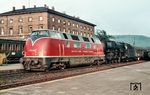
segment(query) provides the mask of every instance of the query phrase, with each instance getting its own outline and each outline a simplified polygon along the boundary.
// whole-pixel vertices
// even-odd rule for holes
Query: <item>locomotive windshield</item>
[[[31,35],[31,37],[35,36],[44,37],[48,37],[49,36],[49,32],[46,30],[36,30],[38,31],[33,31]]]

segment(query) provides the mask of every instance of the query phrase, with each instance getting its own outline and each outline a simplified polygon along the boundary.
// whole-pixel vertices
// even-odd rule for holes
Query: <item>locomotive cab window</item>
[[[93,38],[92,37],[91,39],[94,44],[95,42]]]
[[[64,38],[67,39],[69,38],[67,36],[64,32],[63,34]]]
[[[48,31],[44,30],[40,31],[36,31],[32,32],[31,36],[39,36],[44,37],[48,37],[49,35]]]
[[[71,38],[74,40],[79,41],[79,40],[78,36],[74,35],[71,35]]]
[[[86,37],[82,37],[85,42],[90,42],[88,38]]]

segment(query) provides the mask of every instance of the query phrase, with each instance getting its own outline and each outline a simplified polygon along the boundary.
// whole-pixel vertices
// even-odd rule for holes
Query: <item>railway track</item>
[[[103,64],[99,66],[87,66],[75,68],[70,68],[62,70],[54,70],[46,72],[29,72],[21,70],[20,71],[10,72],[4,72],[0,73],[0,90],[15,87],[27,85],[37,83],[59,79],[73,76],[82,74],[94,72],[99,71],[115,68],[129,65],[138,64],[146,61],[135,61],[133,62],[123,63],[117,64],[119,63],[107,64]]]

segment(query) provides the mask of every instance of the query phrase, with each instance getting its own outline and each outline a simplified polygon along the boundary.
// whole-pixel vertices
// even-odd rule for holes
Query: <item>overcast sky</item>
[[[54,6],[56,11],[63,12],[64,12],[65,10],[66,14],[73,16],[77,16],[86,21],[96,24],[96,29],[99,29],[107,31],[108,34],[121,35],[121,34],[134,35],[142,35],[149,36],[150,38],[150,0],[5,0],[0,0],[0,4],[1,8],[0,9],[0,13],[6,12],[12,10],[12,7],[15,6],[17,10],[18,9],[22,8],[22,5],[25,5],[27,7],[33,7],[35,4],[38,8],[38,6],[44,6],[44,4],[47,4],[50,8],[53,6]]]

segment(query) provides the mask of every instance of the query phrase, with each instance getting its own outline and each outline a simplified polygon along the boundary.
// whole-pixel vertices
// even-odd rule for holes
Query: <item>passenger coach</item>
[[[25,45],[24,52],[23,64],[25,69],[27,70],[31,70],[38,69],[47,70],[52,68],[56,68],[63,69],[67,67],[80,65],[85,64],[94,64],[92,63],[98,64],[102,63],[104,60],[103,44],[100,42],[98,38],[94,37],[85,37],[77,35],[67,34],[69,33],[64,33],[56,31],[48,30],[36,30],[32,32],[30,36],[27,40]]]

